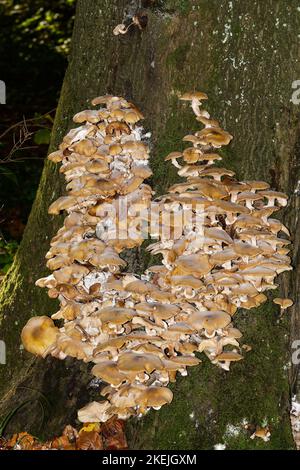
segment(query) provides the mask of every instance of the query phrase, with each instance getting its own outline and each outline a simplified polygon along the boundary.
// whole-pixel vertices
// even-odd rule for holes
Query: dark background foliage
[[[0,275],[7,271],[22,235],[35,195],[48,145],[59,92],[67,63],[75,10],[75,0],[0,0],[0,79],[6,83],[7,94],[6,105],[0,105],[0,254]]]

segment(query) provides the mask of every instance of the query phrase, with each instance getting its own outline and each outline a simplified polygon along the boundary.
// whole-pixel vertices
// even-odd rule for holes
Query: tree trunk
[[[178,93],[195,89],[204,91],[209,94],[208,111],[236,138],[224,153],[223,165],[237,172],[238,178],[266,180],[275,189],[287,192],[291,198],[283,216],[293,235],[294,248],[293,255],[294,272],[281,278],[280,294],[287,295],[295,300],[295,305],[281,321],[277,309],[271,301],[258,309],[236,314],[236,324],[244,334],[244,341],[254,348],[227,373],[204,359],[199,367],[190,368],[188,377],[179,378],[173,387],[174,397],[173,403],[149,414],[141,420],[130,420],[127,429],[130,447],[134,449],[210,449],[217,443],[225,443],[229,449],[294,449],[289,420],[290,386],[297,382],[297,370],[290,367],[289,341],[297,338],[300,321],[298,306],[299,277],[300,273],[298,253],[300,223],[298,219],[300,170],[299,165],[300,144],[299,107],[291,102],[292,82],[300,77],[300,41],[297,35],[300,30],[300,14],[297,1],[273,0],[175,0],[142,2],[148,17],[148,24],[144,32],[132,27],[126,36],[114,37],[112,29],[123,20],[126,11],[133,12],[140,2],[120,0],[78,0],[70,62],[63,85],[50,149],[55,150],[70,125],[73,114],[85,108],[93,97],[106,93],[120,94],[134,101],[146,116],[145,127],[152,132],[152,151],[153,185],[159,195],[176,179],[176,173],[163,159],[169,152],[182,148],[181,137],[197,128],[193,114],[187,106],[178,100]],[[48,299],[46,292],[34,286],[34,281],[46,273],[44,258],[51,238],[63,221],[47,215],[47,208],[64,190],[55,165],[47,162],[24,237],[13,266],[2,285],[0,339],[7,342],[7,366],[0,366],[1,416],[5,415],[27,400],[32,400],[14,414],[7,427],[8,433],[26,430],[43,437],[59,434],[66,423],[74,422],[77,409],[99,395],[99,390],[89,386],[91,376],[87,365],[74,360],[59,361],[54,359],[36,360],[20,348],[20,330],[32,315],[50,315],[56,311],[56,302]],[[251,440],[243,425],[245,421],[252,425],[269,424],[272,433],[270,441]],[[146,267],[149,260],[140,249],[136,254],[133,266]]]

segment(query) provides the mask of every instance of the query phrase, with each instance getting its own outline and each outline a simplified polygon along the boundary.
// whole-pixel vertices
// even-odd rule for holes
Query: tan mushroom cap
[[[268,441],[271,435],[270,431],[268,426],[264,427],[257,427],[255,431],[250,437],[252,439],[254,439],[256,437],[260,438],[266,442]]]
[[[195,328],[192,324],[192,326],[186,322],[177,322],[169,326],[167,332],[169,333],[173,333],[192,334],[194,331],[195,333]]]
[[[129,283],[125,286],[125,290],[128,292],[130,292],[138,294],[146,294],[154,290],[154,286],[150,283],[144,282],[146,281],[137,280]]]
[[[105,95],[94,98],[91,102],[93,104],[91,105],[97,106],[95,105],[106,104],[114,98],[114,96],[112,95]]]
[[[122,374],[119,370],[117,363],[113,361],[104,361],[95,365],[92,370],[92,374],[108,383],[109,383],[115,386],[119,386],[120,384],[126,380],[126,375]]]
[[[76,123],[81,123],[85,122],[96,123],[100,121],[100,119],[98,111],[94,110],[86,110],[78,113],[73,117],[73,121]]]
[[[103,253],[100,254],[98,258],[98,265],[101,266],[107,266],[120,267],[118,266],[124,267],[127,265],[126,261],[125,261],[121,258],[119,256],[112,248],[106,248]]]
[[[131,352],[125,352],[119,357],[118,362],[118,366],[120,371],[126,373],[130,372],[134,372],[138,373],[141,372],[145,372],[152,373],[156,369],[162,369],[162,363],[160,359],[156,355],[147,353],[143,354]]]
[[[177,158],[181,158],[182,156],[182,152],[172,152],[165,157],[165,161],[176,160]]]
[[[210,227],[208,228],[204,228],[204,236],[215,240],[218,241],[231,245],[233,242],[232,238],[229,235],[225,230],[221,228]]]
[[[284,310],[292,306],[293,305],[293,301],[291,299],[287,298],[276,298],[272,301],[276,304],[280,305],[281,310]]]
[[[200,122],[206,126],[207,127],[220,127],[220,125],[218,121],[210,118],[208,118],[204,115],[199,115],[201,116],[196,116],[196,120]]]
[[[189,135],[191,134],[184,136],[182,139],[182,141],[187,142],[191,142],[195,145],[199,144],[200,142],[198,138],[194,135]]]
[[[102,324],[111,323],[118,324],[122,324],[128,321],[133,318],[136,314],[135,310],[127,308],[123,308],[114,306],[112,307],[105,307],[98,311],[95,315],[101,320]]]
[[[220,178],[225,175],[232,176],[236,175],[235,174],[233,171],[223,168],[218,167],[210,168],[212,167],[205,169],[201,172],[201,176],[209,176],[218,177]]]
[[[171,276],[170,281],[173,286],[189,287],[194,289],[198,289],[204,286],[203,282],[199,279],[198,279],[191,275],[174,275],[176,276]]]
[[[256,181],[248,180],[244,182],[250,188],[254,190],[265,190],[269,188],[271,186],[267,183],[262,181]]]
[[[160,302],[174,302],[176,298],[174,294],[165,290],[157,289],[154,288],[149,294],[152,300]]]
[[[74,151],[75,152],[82,155],[89,157],[95,154],[97,150],[97,149],[96,145],[90,140],[88,139],[84,139],[74,144],[73,145],[72,147]]]
[[[62,151],[60,150],[53,152],[48,155],[48,159],[54,163],[58,163],[62,161],[64,157],[64,155]]]
[[[86,169],[88,172],[97,174],[99,173],[103,174],[107,174],[109,171],[109,167],[107,162],[101,159],[93,159],[92,161],[86,164]]]
[[[265,191],[260,191],[260,195],[269,199],[273,200],[277,200],[280,205],[285,206],[286,206],[288,197],[286,194],[281,192],[268,190],[263,190]]]
[[[197,137],[206,144],[210,144],[215,147],[220,147],[224,145],[228,145],[232,139],[233,137],[232,135],[220,128],[214,127],[209,127],[195,133],[196,137]]]
[[[249,191],[243,191],[237,195],[237,202],[246,201],[246,202],[249,201],[251,202],[259,200],[263,198],[263,197],[262,193],[256,193]]]
[[[179,307],[175,305],[159,303],[149,302],[143,302],[136,305],[135,306],[136,311],[138,312],[142,312],[147,313],[155,318],[157,317],[158,318],[164,320],[171,318],[178,314],[180,312],[180,308]]]
[[[233,247],[234,250],[237,255],[241,256],[254,257],[262,253],[262,252],[261,248],[252,245],[244,242],[234,242]]]
[[[51,316],[52,319],[63,319],[71,321],[75,319],[76,317],[80,315],[81,304],[76,302],[70,301],[56,313]]]
[[[78,411],[78,418],[80,422],[85,423],[105,422],[112,417],[113,411],[111,405],[108,401],[99,402],[95,402],[90,403]]]
[[[45,316],[39,316],[37,317],[32,317],[27,323],[23,329],[21,334],[21,338],[24,348],[29,352],[35,355],[45,357],[51,350],[55,346],[58,333],[59,333],[59,329],[55,326],[53,321],[49,317]]]
[[[209,97],[205,94],[206,93],[194,91],[196,92],[192,92],[184,93],[185,94],[181,95],[180,100],[186,101],[190,101],[196,99],[200,101],[203,100],[207,100],[208,98]]]
[[[82,360],[88,361],[90,356],[92,355],[92,346],[80,340],[69,338],[61,337],[63,338],[58,338],[57,345],[58,349],[68,356],[76,358]]]
[[[209,261],[208,255],[194,254],[196,255],[183,255],[177,258],[176,263],[176,267],[172,275],[190,274],[197,278],[209,273],[212,269],[212,265]]]
[[[187,320],[187,322],[198,330],[205,329],[209,334],[218,329],[226,327],[231,321],[231,316],[227,312],[223,311],[198,311],[191,314]]]
[[[89,273],[89,269],[87,267],[77,264],[72,264],[69,266],[65,266],[55,271],[54,271],[53,275],[57,282],[57,283],[62,284],[69,284],[67,283],[74,285],[78,284],[83,277]]]
[[[180,366],[195,366],[201,363],[201,360],[198,358],[194,356],[184,355],[180,355],[182,356],[173,356],[168,360]]]
[[[160,407],[168,403],[171,403],[173,398],[173,394],[171,390],[167,388],[163,387],[162,387],[151,386],[146,389],[138,400],[142,404],[147,407],[153,407],[155,408]]]
[[[185,162],[191,164],[196,163],[201,157],[201,150],[194,147],[191,147],[184,150],[182,155]]]
[[[227,213],[238,214],[246,213],[246,214],[250,213],[250,209],[246,207],[229,201],[223,200],[219,200],[215,201],[211,201],[211,206],[207,208],[207,212]]]
[[[225,331],[226,335],[232,338],[234,338],[238,339],[242,337],[243,336],[241,332],[241,331],[236,328],[232,327],[227,327]]]
[[[66,196],[62,196],[49,206],[48,213],[51,215],[57,215],[63,210],[67,210],[76,205],[77,201],[78,200],[74,197]]]
[[[221,361],[232,362],[239,361],[244,358],[243,357],[243,356],[236,352],[232,351],[225,351],[215,357],[215,360],[218,361],[223,362]]]
[[[231,246],[227,248],[222,250],[223,251],[214,252],[214,253],[210,255],[210,262],[214,265],[222,264],[227,262],[229,261],[233,261],[238,258],[238,255]]]

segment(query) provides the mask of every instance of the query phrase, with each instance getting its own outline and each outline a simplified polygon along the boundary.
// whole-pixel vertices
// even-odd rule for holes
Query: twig
[[[26,120],[23,116],[23,120],[11,126],[5,131],[0,135],[0,139],[3,139],[9,132],[14,131],[13,138],[13,146],[9,153],[6,157],[0,159],[0,164],[5,164],[17,162],[21,162],[28,159],[34,160],[40,158],[34,157],[30,157],[22,158],[24,157],[13,158],[17,151],[24,150],[30,150],[38,148],[37,146],[24,146],[25,143],[29,141],[32,137],[34,133],[28,130],[28,123],[30,123],[35,127],[43,128],[46,127],[39,124],[32,124],[36,121],[39,121],[49,115],[57,109],[55,108],[40,116]],[[19,127],[19,132],[18,139],[16,136]]]
[[[0,135],[0,140],[4,137],[10,132],[14,129],[23,125],[25,119],[23,116],[23,120],[16,123],[11,126]],[[40,120],[49,115],[53,112],[56,111],[56,108],[53,108],[53,109],[40,116],[33,118],[27,119],[26,122],[28,123]]]

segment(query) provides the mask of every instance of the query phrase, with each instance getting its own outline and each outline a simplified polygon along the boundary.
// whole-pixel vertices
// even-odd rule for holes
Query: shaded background
[[[61,86],[67,64],[75,11],[75,0],[0,0],[0,79],[6,83],[7,96],[5,105],[0,105],[0,277],[6,273],[11,264],[15,253],[21,239],[36,192],[50,139],[50,135]]]

